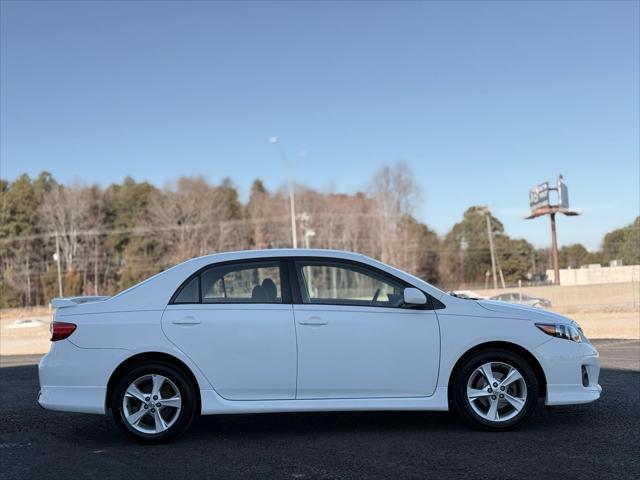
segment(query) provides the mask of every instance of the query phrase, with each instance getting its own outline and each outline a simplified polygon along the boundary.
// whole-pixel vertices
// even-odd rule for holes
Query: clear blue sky
[[[287,173],[268,137],[278,135],[290,157],[307,152],[296,166],[296,180],[317,188],[351,192],[364,188],[376,169],[402,159],[410,165],[423,192],[416,216],[444,234],[471,204],[488,204],[513,236],[524,236],[538,246],[549,245],[548,220],[525,221],[529,187],[563,173],[570,188],[572,206],[584,210],[583,217],[559,219],[559,243],[581,242],[596,249],[606,231],[630,223],[639,213],[639,108],[639,2],[357,2],[137,2],[1,2],[1,177],[7,179],[48,169],[60,182],[82,181],[107,185],[128,175],[160,185],[181,175],[203,174],[213,183],[230,176],[245,197],[253,178],[262,178],[270,189],[282,185]]]

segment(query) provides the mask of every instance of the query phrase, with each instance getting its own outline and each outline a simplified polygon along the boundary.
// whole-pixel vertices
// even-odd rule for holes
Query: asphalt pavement
[[[594,342],[600,351],[603,364],[600,380],[604,390],[600,401],[585,405],[544,408],[541,404],[528,425],[514,432],[494,433],[472,431],[455,414],[430,412],[311,413],[213,416],[200,418],[190,431],[173,443],[159,446],[140,446],[121,435],[109,416],[63,413],[41,410],[36,403],[38,356],[1,357],[0,363],[0,479],[138,479],[155,480],[167,478],[190,479],[212,478],[337,479],[466,478],[473,479],[548,478],[553,479],[640,478],[640,343],[636,340],[603,340]]]

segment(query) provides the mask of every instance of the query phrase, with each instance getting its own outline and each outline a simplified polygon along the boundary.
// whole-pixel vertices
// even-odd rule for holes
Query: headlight
[[[550,324],[536,323],[536,327],[537,327],[542,331],[547,334],[554,337],[569,340],[580,343],[582,340],[580,333],[577,328],[571,325],[555,324]]]

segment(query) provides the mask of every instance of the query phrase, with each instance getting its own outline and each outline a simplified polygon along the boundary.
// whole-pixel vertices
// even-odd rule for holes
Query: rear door
[[[292,274],[296,279],[300,294],[300,303],[294,304],[298,344],[298,399],[408,397],[430,396],[434,393],[438,375],[440,346],[438,321],[433,310],[406,308],[402,305],[402,293],[406,283],[361,263],[327,259],[294,259]]]
[[[162,322],[164,332],[170,340],[196,363],[219,394],[229,400],[295,399],[296,379],[296,344],[294,319],[289,297],[286,274],[279,259],[235,262],[214,265],[196,274],[182,285],[165,311]]]

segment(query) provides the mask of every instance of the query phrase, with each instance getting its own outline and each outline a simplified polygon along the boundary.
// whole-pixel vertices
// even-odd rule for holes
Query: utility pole
[[[297,249],[297,242],[296,219],[295,208],[294,187],[291,172],[289,172],[288,179],[288,189],[290,204],[291,229],[292,235],[292,247]],[[277,137],[274,136],[270,138],[270,142],[275,145],[286,167],[290,169],[291,167],[287,159],[283,148]]]
[[[57,274],[59,293],[59,297],[63,297],[63,287],[61,271],[60,249],[59,244],[59,235],[56,231],[55,236],[56,249],[55,258],[57,265]]]
[[[551,231],[551,240],[552,260],[552,264],[554,272],[554,284],[559,285],[560,276],[559,267],[559,259],[557,241],[556,222],[555,218],[556,212],[550,213]]]
[[[94,295],[98,296],[98,290],[99,276],[98,269],[99,271],[98,264],[98,243],[99,239],[98,235],[95,236],[94,251]]]
[[[309,222],[310,216],[304,211],[300,216],[301,228],[303,232],[304,244],[306,249],[310,249],[310,237],[315,236],[315,231],[309,227]]]
[[[289,187],[290,209],[291,222],[292,240],[292,246],[294,249],[297,248],[297,237],[295,205],[293,185],[291,180],[289,180]]]
[[[27,296],[27,306],[29,307],[33,306],[31,304],[32,299],[31,296],[31,290],[30,267],[30,250],[27,246],[25,249],[26,253],[25,252],[26,272]]]
[[[459,258],[460,264],[459,287],[460,288],[465,285],[464,265],[464,261],[465,253],[468,247],[468,243],[463,235],[460,240]]]
[[[506,287],[505,281],[504,279],[503,272],[499,263],[499,261],[497,265],[498,269],[498,272],[500,277],[502,288],[505,289]]]
[[[485,219],[486,217],[487,232],[489,240],[491,260],[492,270],[493,288],[496,289],[498,288],[497,274],[496,269],[496,259],[494,243],[492,230],[490,218],[490,213],[488,208],[484,208]]]

